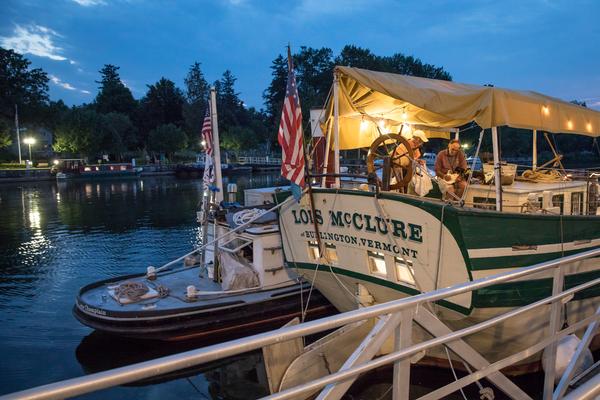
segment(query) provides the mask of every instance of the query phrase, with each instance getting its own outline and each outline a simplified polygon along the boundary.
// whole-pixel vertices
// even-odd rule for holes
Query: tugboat
[[[214,177],[205,175],[206,186],[198,220],[201,224],[203,245],[193,251],[159,268],[150,265],[145,273],[108,279],[85,286],[79,291],[73,313],[80,322],[97,330],[120,336],[160,340],[211,339],[234,335],[244,335],[283,325],[295,317],[305,320],[333,314],[336,310],[311,284],[298,278],[296,272],[284,267],[281,237],[276,212],[283,204],[273,205],[273,195],[278,189],[264,190],[244,207],[234,203],[224,203],[220,162],[213,163],[213,152],[207,151],[208,166],[204,170],[212,172],[214,164]],[[220,160],[217,124],[213,117],[212,123],[205,121],[205,126],[211,126],[214,137],[214,160]],[[212,104],[216,104],[214,87],[212,93]],[[265,204],[265,199],[270,200],[272,204]],[[214,109],[210,116],[217,115]]]

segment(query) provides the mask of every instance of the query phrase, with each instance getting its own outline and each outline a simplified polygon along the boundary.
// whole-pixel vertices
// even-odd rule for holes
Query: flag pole
[[[220,147],[218,125],[218,118],[216,103],[216,90],[213,85],[211,88],[211,99],[210,103],[211,109],[211,120],[213,139],[213,151],[215,174],[215,181],[218,190],[215,194],[216,203],[219,204],[223,199],[223,187],[221,166]]]

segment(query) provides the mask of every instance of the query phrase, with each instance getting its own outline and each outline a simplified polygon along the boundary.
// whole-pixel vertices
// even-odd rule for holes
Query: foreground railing
[[[599,278],[563,291],[565,265],[600,255],[600,248],[574,255],[538,264],[394,301],[360,309],[313,321],[166,357],[34,388],[0,397],[0,399],[57,399],[75,396],[168,373],[236,355],[303,336],[321,332],[366,319],[377,318],[377,322],[368,337],[373,344],[362,343],[338,372],[271,395],[268,399],[287,399],[310,395],[323,388],[319,399],[340,398],[358,375],[389,364],[394,364],[393,383],[393,399],[408,399],[411,356],[435,346],[445,345],[477,370],[422,397],[426,399],[441,398],[482,378],[487,378],[512,398],[531,398],[498,371],[545,349],[550,352],[545,365],[544,399],[574,398],[592,398],[600,393],[600,377],[596,376],[565,397],[565,393],[579,361],[579,356],[595,336],[600,319],[600,307],[595,314],[560,330],[561,305],[578,292],[600,284]],[[427,304],[461,294],[553,269],[553,290],[551,296],[457,331],[452,331],[427,311]],[[490,363],[461,339],[466,336],[483,330],[547,304],[551,305],[550,320],[547,339],[502,360]],[[584,329],[588,326],[576,353],[555,390],[553,390],[557,341],[568,334]],[[428,328],[434,338],[417,344],[411,344],[413,321]],[[372,360],[373,349],[388,337],[395,337],[395,352]]]

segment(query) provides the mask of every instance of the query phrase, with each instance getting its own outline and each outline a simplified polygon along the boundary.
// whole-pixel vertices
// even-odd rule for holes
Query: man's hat
[[[428,139],[425,134],[422,130],[415,130],[413,133],[413,137],[417,137],[417,138],[421,139],[422,142],[428,142]]]

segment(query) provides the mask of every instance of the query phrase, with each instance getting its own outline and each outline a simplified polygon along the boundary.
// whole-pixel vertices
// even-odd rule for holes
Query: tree
[[[226,131],[232,127],[246,124],[248,120],[243,104],[239,97],[239,93],[235,92],[235,83],[237,79],[234,76],[230,70],[226,70],[219,81],[215,82],[215,87],[217,90],[217,107],[219,115],[219,127],[224,131]]]
[[[9,121],[1,117],[0,118],[0,149],[2,149],[8,147],[12,144],[11,131],[11,127]]]
[[[185,123],[186,130],[189,135],[198,135],[201,129],[208,104],[207,100],[209,95],[209,86],[200,68],[201,63],[195,62],[191,67],[184,81],[186,88],[186,101],[183,107],[183,116]]]
[[[161,125],[154,129],[149,133],[148,148],[153,151],[163,153],[169,155],[179,150],[184,149],[187,145],[187,138],[184,131],[173,124],[164,124],[166,125]]]
[[[148,90],[145,96],[141,101],[139,125],[141,132],[142,142],[146,140],[150,131],[161,125],[165,125],[172,124],[178,127],[184,126],[183,119],[183,105],[185,101],[183,93],[180,89],[176,87],[174,82],[163,77],[155,85],[148,85]]]
[[[101,80],[95,82],[100,84],[98,93],[95,100],[96,111],[100,113],[106,113],[115,112],[125,114],[132,117],[137,107],[137,103],[129,89],[125,86],[120,78],[118,71],[121,68],[110,64],[105,64],[103,68],[98,72],[101,74]]]
[[[38,116],[37,111],[44,106],[45,106],[48,100],[48,78],[46,73],[40,68],[30,69],[31,62],[19,54],[12,50],[8,50],[0,47],[0,115],[9,120],[14,119],[15,109],[15,103],[19,108],[19,117],[22,122],[35,122]]]
[[[278,55],[276,59],[272,61],[271,70],[272,80],[268,88],[263,93],[263,99],[270,124],[273,128],[277,127],[281,113],[281,109],[284,101],[287,79],[288,68],[287,65],[287,59],[280,55]]]
[[[53,147],[54,151],[62,153],[81,154],[91,155],[95,150],[94,135],[98,121],[98,115],[91,107],[82,106],[78,107],[73,107],[64,120],[56,128]]]

